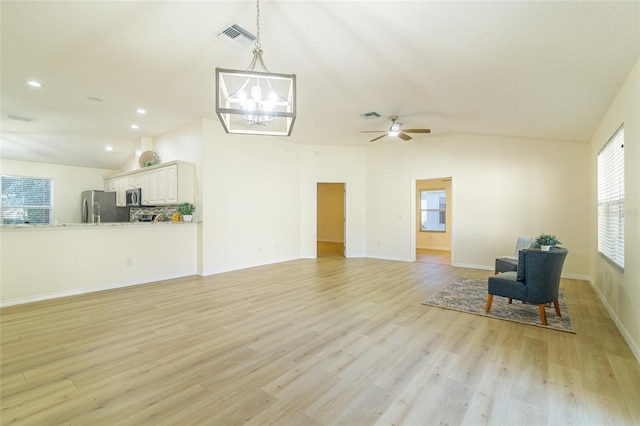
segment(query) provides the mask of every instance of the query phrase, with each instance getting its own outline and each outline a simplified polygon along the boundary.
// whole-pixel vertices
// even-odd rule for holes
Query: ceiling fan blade
[[[361,133],[377,133],[382,132],[386,133],[388,131],[386,130],[384,131],[361,131]]]
[[[387,134],[383,134],[385,135],[382,135],[369,141],[370,142],[374,142],[380,139],[385,137],[386,135],[387,137]]]
[[[397,134],[399,135],[397,136],[405,141],[411,140],[412,138],[408,135],[404,133],[400,132],[402,133]]]
[[[430,129],[402,129],[402,132],[407,133],[429,133],[431,132]]]

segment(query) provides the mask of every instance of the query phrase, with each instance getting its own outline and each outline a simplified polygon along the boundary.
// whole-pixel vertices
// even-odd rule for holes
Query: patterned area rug
[[[558,301],[562,317],[557,317],[553,305],[546,308],[548,326],[542,325],[537,305],[527,304],[514,300],[512,304],[508,305],[508,299],[498,296],[494,296],[490,313],[486,314],[487,290],[487,280],[482,280],[460,277],[426,300],[422,304],[443,308],[527,324],[574,333],[563,292],[560,289]]]

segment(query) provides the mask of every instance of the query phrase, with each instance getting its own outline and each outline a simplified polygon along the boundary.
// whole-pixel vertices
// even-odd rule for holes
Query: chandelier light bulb
[[[260,86],[255,85],[257,86],[253,86],[251,90],[252,99],[257,102],[259,102],[261,99],[261,95],[262,95]]]

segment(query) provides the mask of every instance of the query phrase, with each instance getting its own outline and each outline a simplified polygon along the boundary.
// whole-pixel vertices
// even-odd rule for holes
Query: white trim
[[[456,263],[452,263],[452,265],[450,266],[456,267],[473,269],[486,270],[494,271],[494,267],[493,266],[479,265],[472,264]]]
[[[170,275],[166,275],[146,278],[143,280],[138,280],[110,285],[92,287],[88,287],[38,295],[15,299],[6,300],[0,302],[0,307],[5,307],[30,303],[66,297],[92,293],[120,288],[146,284],[150,284],[161,281],[172,279],[181,278],[189,276],[196,276],[196,274],[190,274],[186,275],[180,274],[172,274]]]
[[[415,262],[415,259],[412,260],[407,258],[402,258],[383,256],[368,255],[365,257],[373,259],[386,260],[396,261],[403,262]]]
[[[604,306],[628,345],[634,355],[640,364],[640,349],[634,341],[629,333],[625,327],[609,304],[607,300],[599,289],[592,280],[588,280],[595,291]]]

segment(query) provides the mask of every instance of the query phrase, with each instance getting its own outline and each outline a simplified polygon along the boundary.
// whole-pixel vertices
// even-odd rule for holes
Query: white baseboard
[[[185,275],[180,274],[176,275],[167,275],[151,277],[141,280],[119,283],[111,285],[91,287],[69,290],[58,292],[43,294],[21,298],[7,300],[0,302],[0,307],[5,307],[18,305],[66,297],[85,294],[114,289],[151,283],[193,275],[196,274],[191,274]]]
[[[632,337],[619,319],[617,315],[613,309],[612,309],[607,300],[599,289],[592,280],[588,280],[596,293],[607,310],[607,311],[625,340],[639,363],[640,363],[640,349],[637,343],[633,341]]]
[[[573,279],[587,281],[591,282],[591,277],[587,275],[575,274],[562,274],[561,277],[564,278],[569,279]]]
[[[368,255],[365,257],[373,259],[388,260],[404,262],[410,262],[412,261],[406,258],[401,258],[382,256]]]
[[[301,257],[287,257],[285,258],[273,259],[266,262],[258,262],[247,264],[232,266],[225,267],[217,269],[209,270],[203,272],[202,276],[206,276],[246,269],[255,267],[268,265],[280,263],[294,260],[301,259]]]
[[[463,268],[476,269],[494,271],[494,267],[493,266],[479,265],[471,264],[457,263],[453,263],[452,266],[457,267]]]

